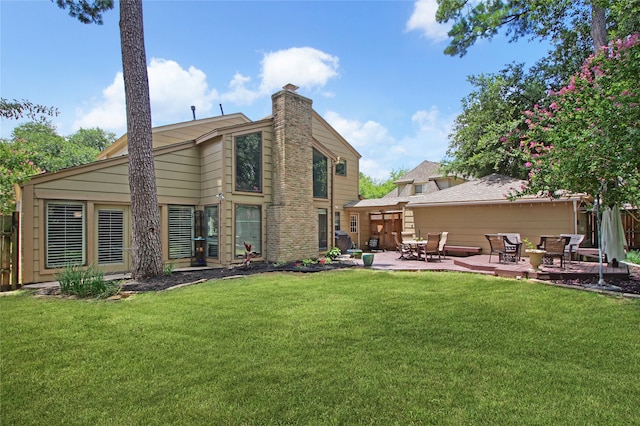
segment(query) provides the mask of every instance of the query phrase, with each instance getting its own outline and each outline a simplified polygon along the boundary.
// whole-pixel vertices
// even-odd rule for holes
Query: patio
[[[461,257],[446,256],[439,261],[409,260],[399,259],[400,253],[393,251],[380,251],[375,253],[374,261],[371,268],[375,269],[405,271],[452,271],[482,273],[504,277],[517,278],[533,278],[543,280],[564,280],[593,278],[599,275],[599,262],[588,262],[574,260],[570,262],[566,262],[564,268],[560,268],[558,260],[554,265],[540,265],[540,271],[532,271],[527,257],[523,257],[518,263],[498,263],[496,255],[492,256],[492,262],[489,262],[489,254],[484,254]],[[605,264],[603,271],[604,279],[625,279],[629,277],[629,269],[627,265],[621,263],[615,268]],[[362,260],[355,260],[361,264]]]

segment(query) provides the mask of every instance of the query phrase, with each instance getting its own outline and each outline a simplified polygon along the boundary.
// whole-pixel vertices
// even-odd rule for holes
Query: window
[[[335,212],[334,215],[334,229],[335,231],[339,231],[340,229],[340,212]]]
[[[113,264],[124,263],[124,210],[102,209],[98,211],[98,264]]]
[[[327,236],[328,230],[328,226],[327,209],[318,209],[318,233],[319,247],[318,245],[319,250],[326,250],[328,247]]]
[[[86,261],[85,238],[85,205],[81,203],[67,202],[48,202],[46,205],[46,267],[51,268],[64,267],[69,264],[78,265],[84,265]]]
[[[249,134],[235,137],[235,188],[238,191],[255,192],[261,192],[262,174],[262,149],[261,132]]]
[[[414,184],[414,194],[422,194],[427,192],[427,184],[425,183],[421,184]]]
[[[347,174],[347,167],[346,160],[342,159],[338,159],[336,162],[335,167],[335,174],[341,176],[346,176]]]
[[[357,233],[358,231],[358,215],[351,215],[350,218],[350,232],[353,233]]]
[[[195,210],[193,206],[185,206],[171,205],[169,208],[169,259],[187,258],[192,256],[192,250],[194,234],[193,233],[194,228],[193,219]]]
[[[327,198],[327,157],[323,155],[317,150],[313,149],[313,194],[314,198]]]
[[[205,217],[206,252],[207,257],[217,258],[219,249],[218,228],[219,219],[218,210],[218,205],[204,207]]]
[[[244,242],[252,245],[252,251],[261,254],[261,237],[262,233],[261,220],[261,207],[254,205],[235,205],[235,257],[245,257],[245,251]]]

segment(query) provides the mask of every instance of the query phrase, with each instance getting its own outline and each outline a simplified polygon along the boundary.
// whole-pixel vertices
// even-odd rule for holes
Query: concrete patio
[[[523,257],[518,263],[498,263],[498,256],[494,255],[489,263],[490,256],[485,254],[462,257],[447,256],[438,261],[411,260],[399,259],[400,253],[393,251],[380,251],[374,253],[373,269],[404,271],[454,271],[480,273],[513,278],[533,278],[543,280],[555,280],[582,279],[598,277],[599,273],[599,262],[571,261],[566,261],[564,267],[560,268],[559,261],[555,261],[554,265],[541,265],[539,271],[532,270],[527,257]],[[604,278],[619,278],[624,279],[629,277],[629,267],[621,262],[617,268],[604,264],[603,269]],[[356,259],[359,265],[363,265],[362,259]]]

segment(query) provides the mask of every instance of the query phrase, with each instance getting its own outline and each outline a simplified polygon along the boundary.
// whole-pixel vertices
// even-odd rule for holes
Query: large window
[[[235,137],[235,188],[237,191],[258,192],[262,192],[262,147],[261,132],[249,134]]]
[[[115,264],[124,263],[124,211],[121,209],[100,209],[98,212],[98,264]]]
[[[85,222],[85,206],[83,203],[65,202],[48,202],[46,205],[46,232],[45,236],[46,242],[46,267],[51,268],[65,267],[70,264],[77,265],[84,265],[86,261],[85,236],[86,225]]]
[[[170,205],[169,210],[169,258],[175,259],[192,257],[192,252],[194,233],[194,226],[193,219],[195,210],[193,206],[188,206]]]
[[[252,251],[260,255],[262,251],[261,246],[262,227],[261,222],[261,207],[254,205],[235,205],[235,257],[245,257],[245,251],[244,242],[252,245]]]
[[[219,222],[218,205],[204,207],[205,218],[206,254],[207,257],[217,258],[219,250],[218,224]]]
[[[313,194],[314,198],[327,198],[327,157],[323,155],[317,150],[313,149]]]

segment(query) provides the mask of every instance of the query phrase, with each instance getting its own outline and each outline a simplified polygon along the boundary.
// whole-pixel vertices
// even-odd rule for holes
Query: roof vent
[[[299,87],[293,84],[290,83],[286,85],[282,88],[284,89],[291,92],[296,92],[299,88]]]

